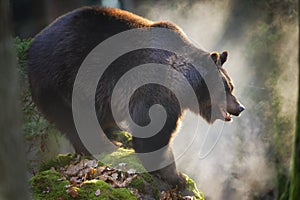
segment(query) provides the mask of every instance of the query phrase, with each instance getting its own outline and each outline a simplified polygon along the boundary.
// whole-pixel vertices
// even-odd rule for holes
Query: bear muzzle
[[[232,115],[237,116],[239,116],[245,109],[245,108],[242,104],[238,104],[235,108],[232,108],[227,106],[227,109],[223,108],[225,107],[219,106],[219,110],[221,114],[219,118],[222,120],[227,121],[232,121]]]
[[[231,106],[227,106],[227,111],[230,115],[239,116],[245,109],[245,108],[242,104],[238,103],[237,105],[232,108]]]

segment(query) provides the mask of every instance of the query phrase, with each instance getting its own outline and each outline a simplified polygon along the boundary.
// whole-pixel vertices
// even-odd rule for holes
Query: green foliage
[[[32,41],[32,39],[30,38],[26,39],[22,39],[18,37],[16,37],[15,40],[15,48],[17,56],[18,68],[19,74],[20,74],[22,78],[26,79],[26,75],[27,75],[26,71],[27,57],[27,51]]]
[[[48,123],[45,118],[41,116],[32,100],[31,94],[28,81],[26,68],[27,64],[27,52],[30,45],[33,39],[30,38],[26,39],[22,39],[16,36],[15,41],[15,48],[17,56],[18,65],[17,67],[19,74],[19,83],[21,91],[20,98],[23,114],[23,122],[22,126],[23,132],[26,137],[30,137],[43,134],[47,134],[51,131],[56,131],[53,126]]]
[[[197,187],[195,182],[190,178],[187,175],[183,174],[185,176],[186,180],[186,189],[190,191],[192,191],[195,196],[195,199],[198,200],[204,200],[204,196],[202,192],[199,191]]]

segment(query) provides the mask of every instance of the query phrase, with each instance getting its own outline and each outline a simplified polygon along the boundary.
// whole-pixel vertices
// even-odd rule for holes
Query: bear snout
[[[245,110],[245,107],[244,106],[240,104],[238,107],[238,110],[239,114]]]
[[[229,106],[231,105],[228,105],[227,110],[229,113],[230,114],[235,116],[239,116],[245,109],[245,108],[241,103],[240,105],[237,101],[237,104],[233,106],[234,105]]]

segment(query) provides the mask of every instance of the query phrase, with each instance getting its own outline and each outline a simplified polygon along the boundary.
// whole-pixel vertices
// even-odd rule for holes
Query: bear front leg
[[[132,144],[135,151],[146,169],[150,172],[157,174],[168,183],[174,187],[178,186],[180,187],[184,186],[185,180],[177,170],[173,153],[170,144],[172,135],[176,130],[179,119],[181,115],[181,110],[179,104],[174,96],[166,94],[170,94],[165,88],[152,85],[147,87],[147,94],[137,91],[133,96],[129,107],[132,120],[139,126],[129,125],[129,129],[133,136]],[[166,115],[165,121],[162,126],[161,121],[163,114],[160,109],[150,107],[156,104],[162,106]],[[161,128],[158,130],[151,130],[146,126],[151,127]],[[154,111],[150,112],[151,109],[158,109]],[[140,128],[138,127],[144,127],[144,130]]]
[[[154,175],[156,175],[169,184],[174,188],[177,187],[183,189],[185,185],[185,179],[177,169],[173,153],[171,148],[168,143],[160,149],[155,150],[152,148],[159,143],[163,144],[163,140],[159,141],[159,137],[155,137],[149,138],[133,138],[133,147],[138,155],[145,168]]]
[[[184,177],[177,169],[175,161],[171,147],[169,146],[167,150],[165,152],[158,160],[163,161],[167,158],[168,159],[170,164],[162,168],[152,172],[153,174],[157,174],[164,180],[165,180],[174,187],[177,187],[181,189],[184,189],[185,185],[185,179]]]

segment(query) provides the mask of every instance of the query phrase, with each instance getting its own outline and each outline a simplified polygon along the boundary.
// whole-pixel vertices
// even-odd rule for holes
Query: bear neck
[[[180,93],[181,91],[181,96],[185,97],[188,100],[186,104],[181,106],[183,106],[182,110],[189,110],[196,114],[200,115],[206,119],[208,116],[207,112],[209,112],[207,109],[208,106],[206,106],[207,102],[210,102],[210,96],[207,87],[203,78],[201,74],[203,72],[200,72],[185,58],[187,57],[172,55],[168,57],[167,61],[169,66],[182,74],[188,82],[193,89],[197,99],[197,103],[192,100],[184,89],[179,90]],[[173,78],[172,81],[179,81],[179,79]],[[205,71],[204,67],[203,70]],[[179,82],[178,85],[180,85]]]

